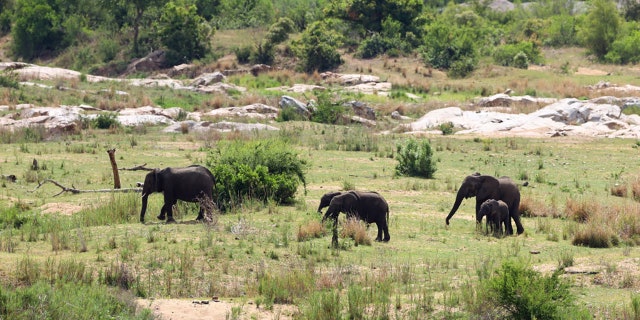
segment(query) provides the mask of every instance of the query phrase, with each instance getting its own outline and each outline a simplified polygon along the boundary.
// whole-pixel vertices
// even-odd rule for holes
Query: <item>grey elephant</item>
[[[486,216],[486,225],[487,229],[495,235],[499,236],[504,234],[504,232],[507,228],[507,224],[511,223],[510,222],[509,217],[509,208],[507,204],[501,200],[489,199],[482,203],[479,212],[480,218]]]
[[[334,193],[330,196],[324,195],[331,198],[326,212],[322,220],[324,221],[329,218],[334,220],[334,226],[337,226],[337,219],[340,212],[346,213],[348,217],[355,217],[369,224],[376,223],[378,230],[376,241],[389,241],[390,237],[388,229],[389,211],[389,206],[385,199],[377,192],[354,191],[342,192]],[[318,211],[322,210],[322,199]]]
[[[147,206],[148,196],[155,192],[161,192],[164,196],[164,204],[157,219],[164,220],[166,215],[167,223],[175,222],[173,215],[172,207],[176,204],[177,200],[200,203],[200,209],[196,220],[202,220],[204,217],[205,204],[213,204],[213,190],[215,186],[215,180],[213,174],[205,167],[198,165],[194,165],[187,167],[168,167],[164,169],[154,169],[146,175],[142,192],[142,207],[140,215],[140,221],[144,223],[144,219]]]
[[[482,203],[489,199],[501,200],[506,203],[509,209],[509,217],[514,220],[517,228],[517,234],[523,233],[524,229],[520,219],[519,207],[520,199],[520,193],[517,185],[508,177],[503,177],[497,178],[487,175],[481,175],[476,173],[468,176],[464,179],[457,193],[455,202],[450,212],[446,218],[446,224],[449,225],[450,220],[459,207],[463,199],[476,197],[476,222],[481,224],[482,218],[479,214]],[[510,235],[513,234],[513,228],[510,219],[506,226],[506,234]]]

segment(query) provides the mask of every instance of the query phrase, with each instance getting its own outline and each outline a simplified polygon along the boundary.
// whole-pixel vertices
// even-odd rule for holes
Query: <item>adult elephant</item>
[[[463,181],[457,193],[456,199],[452,209],[446,218],[446,224],[448,225],[451,218],[457,211],[463,199],[476,197],[476,222],[481,224],[482,218],[479,214],[481,204],[489,199],[501,200],[506,203],[509,209],[509,217],[514,220],[517,228],[517,235],[525,232],[520,219],[520,214],[518,210],[520,201],[520,193],[516,184],[508,177],[503,177],[497,178],[487,175],[473,174],[466,177]],[[513,229],[510,221],[506,224],[507,229],[506,233],[510,235],[513,234]]]
[[[510,224],[509,215],[509,209],[506,203],[500,200],[490,199],[482,203],[479,211],[480,219],[486,215],[486,226],[488,230],[497,236],[502,235],[507,228],[507,224]]]
[[[215,179],[211,172],[205,167],[198,165],[192,165],[188,167],[168,167],[164,169],[154,169],[146,175],[142,192],[142,207],[140,215],[140,221],[144,223],[144,219],[147,206],[148,196],[155,192],[161,192],[164,196],[164,204],[157,219],[164,220],[166,215],[167,223],[175,222],[173,215],[172,207],[176,204],[177,200],[200,203],[200,209],[196,220],[201,220],[204,218],[203,214],[205,209],[211,210],[210,206],[213,204],[213,189],[215,186]]]
[[[340,212],[344,213],[351,217],[352,216],[364,221],[369,224],[376,223],[378,230],[376,241],[389,241],[390,237],[388,229],[389,210],[388,203],[378,192],[349,191],[347,192],[334,194],[331,199],[327,210],[323,218],[323,221],[329,218],[334,219],[334,226],[337,226],[337,219]]]
[[[317,210],[318,213],[322,213],[322,211],[321,210],[326,207],[328,207],[331,201],[334,197],[343,193],[344,192],[329,192],[327,193],[326,193],[321,197],[319,206]]]

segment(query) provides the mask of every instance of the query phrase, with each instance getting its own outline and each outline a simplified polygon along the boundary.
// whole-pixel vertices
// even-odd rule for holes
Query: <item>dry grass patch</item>
[[[610,189],[610,191],[611,195],[619,197],[627,197],[628,193],[628,189],[626,184],[614,184]]]
[[[587,222],[593,216],[602,209],[600,205],[594,201],[588,201],[584,200],[580,201],[568,198],[565,205],[565,213],[567,217],[575,221],[580,222]]]
[[[305,225],[299,226],[297,236],[297,241],[301,242],[309,240],[315,238],[320,238],[326,235],[327,233],[326,229],[322,223],[318,221],[311,221]]]
[[[554,204],[548,205],[542,201],[529,197],[522,197],[519,206],[519,211],[522,217],[550,217],[557,218],[561,217],[561,213],[558,209]]]
[[[636,177],[636,179],[632,182],[631,186],[631,190],[632,194],[634,200],[639,201],[640,201],[640,177]]]
[[[372,243],[371,237],[367,234],[367,229],[363,223],[359,219],[355,218],[348,218],[341,231],[340,236],[344,238],[350,237],[355,241],[355,245],[371,245]]]

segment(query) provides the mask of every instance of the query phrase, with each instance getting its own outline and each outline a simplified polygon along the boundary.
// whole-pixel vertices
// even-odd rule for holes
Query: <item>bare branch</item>
[[[86,193],[99,193],[122,192],[141,192],[143,188],[135,188],[113,189],[108,189],[86,190],[79,190],[74,187],[70,188],[64,186],[58,182],[54,180],[50,179],[46,179],[40,182],[36,188],[29,192],[34,192],[42,186],[47,182],[52,183],[63,190],[56,194],[52,197],[55,197],[66,192],[69,192],[73,194]]]
[[[151,171],[153,170],[153,168],[149,168],[145,167],[147,163],[143,163],[145,164],[140,165],[130,168],[121,168],[118,170],[136,171],[138,170]]]

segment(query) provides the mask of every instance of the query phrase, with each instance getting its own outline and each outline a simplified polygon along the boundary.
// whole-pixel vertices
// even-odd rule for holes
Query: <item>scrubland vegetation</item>
[[[612,190],[637,190],[638,178],[632,159],[638,150],[633,140],[581,140],[573,138],[536,139],[435,136],[420,141],[429,142],[436,170],[432,179],[398,176],[395,149],[410,140],[402,134],[380,135],[373,130],[351,126],[317,124],[309,122],[282,122],[278,133],[262,132],[221,134],[213,140],[193,134],[166,134],[151,126],[135,134],[136,144],[125,139],[127,132],[93,129],[48,141],[30,142],[28,132],[2,133],[10,138],[1,155],[1,173],[18,175],[18,183],[2,182],[1,244],[4,315],[19,318],[44,317],[100,318],[107,314],[143,318],[149,313],[133,313],[132,298],[162,297],[198,299],[214,296],[240,301],[234,317],[243,318],[242,305],[251,302],[267,310],[278,304],[295,304],[297,310],[278,316],[308,319],[344,318],[369,319],[387,318],[398,319],[499,317],[536,318],[637,318],[637,247],[640,229],[638,217],[639,205],[632,192],[620,193]],[[304,171],[307,192],[300,185],[290,205],[250,198],[218,215],[215,224],[194,223],[198,207],[180,202],[177,209],[178,224],[139,223],[140,194],[65,194],[53,197],[59,190],[52,185],[35,189],[37,182],[49,177],[80,189],[110,188],[112,180],[106,149],[116,147],[119,166],[128,167],[143,163],[158,167],[205,163],[209,154],[241,140],[251,144],[279,140],[308,164]],[[456,188],[466,174],[477,171],[497,176],[508,175],[529,186],[522,186],[525,235],[496,238],[476,229],[473,219],[474,199],[466,200],[448,229],[443,221],[454,200]],[[358,221],[341,221],[339,248],[330,248],[330,227],[321,225],[316,209],[321,194],[347,187],[381,192],[391,205],[391,243],[372,243],[371,231]],[[143,178],[144,171],[121,171],[124,186],[132,186]],[[360,144],[373,140],[371,151],[350,151],[342,149],[351,139]],[[87,304],[82,299],[95,295],[90,308],[58,308],[61,298],[69,305]],[[158,213],[163,199],[158,193],[149,198],[149,211]],[[40,170],[30,168],[32,159],[39,159]]]
[[[55,136],[39,126],[13,131],[0,127],[0,175],[17,175],[17,182],[0,181],[0,318],[21,319],[149,319],[152,311],[135,308],[135,298],[232,299],[236,304],[226,318],[251,320],[247,305],[274,312],[274,318],[315,319],[535,319],[640,319],[638,244],[640,240],[640,174],[637,170],[638,141],[618,139],[560,138],[539,139],[457,136],[452,125],[441,125],[442,136],[408,137],[388,115],[394,111],[416,118],[437,107],[466,104],[471,99],[509,90],[534,96],[589,98],[598,93],[585,87],[604,80],[620,83],[636,83],[639,71],[621,64],[637,62],[637,3],[625,1],[619,12],[612,1],[594,0],[586,8],[573,1],[541,1],[503,13],[489,10],[485,3],[473,1],[461,7],[454,2],[378,1],[373,9],[364,1],[102,1],[0,0],[0,29],[4,58],[72,68],[87,74],[121,75],[130,61],[158,48],[168,51],[166,67],[189,61],[201,72],[239,68],[251,63],[266,63],[282,68],[258,75],[232,75],[226,81],[248,88],[248,92],[213,95],[159,88],[139,88],[116,82],[88,83],[86,79],[38,81],[55,89],[21,86],[18,78],[9,73],[0,74],[0,104],[11,106],[3,115],[22,102],[45,106],[89,104],[106,112],[141,106],[180,107],[188,112],[260,102],[275,106],[282,92],[264,89],[297,83],[322,84],[330,88],[325,92],[293,96],[316,99],[319,110],[307,122],[285,109],[276,121],[279,132],[183,133],[169,134],[154,126],[123,127],[112,113],[92,119],[78,119],[77,131]],[[179,203],[175,211],[178,224],[139,223],[140,195],[135,193],[63,193],[53,184],[37,185],[47,178],[83,190],[111,188],[113,179],[106,151],[114,147],[119,167],[207,165],[220,179],[220,210],[211,224],[195,223],[196,205]],[[514,178],[521,186],[524,235],[496,238],[475,227],[473,198],[466,200],[448,228],[443,223],[461,179],[473,172]],[[389,201],[391,242],[373,243],[370,229],[358,221],[340,219],[339,247],[330,247],[331,231],[315,210],[324,192],[349,189],[378,191]],[[321,81],[319,70],[376,74],[394,84],[388,97],[347,93]],[[379,119],[375,128],[343,123],[341,101],[362,100],[374,107]],[[144,171],[120,171],[123,186],[130,187],[143,180]],[[156,194],[149,197],[149,217],[160,211],[163,196]],[[606,78],[578,72],[580,67],[605,70]],[[150,71],[126,75],[140,78]],[[523,107],[512,112],[531,112]]]

